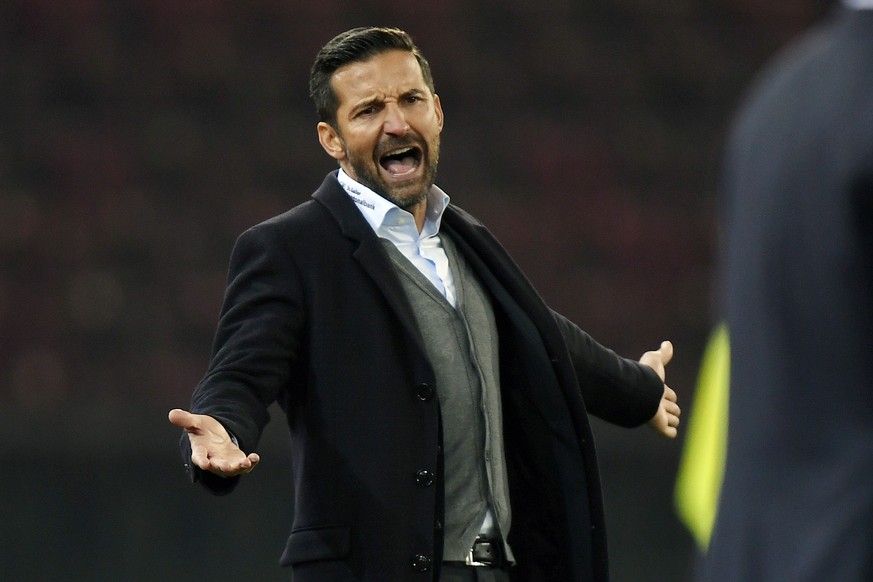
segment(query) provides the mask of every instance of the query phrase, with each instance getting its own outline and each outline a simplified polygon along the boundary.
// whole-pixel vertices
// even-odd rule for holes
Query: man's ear
[[[438,120],[438,125],[440,132],[442,131],[444,122],[444,115],[442,110],[439,96],[436,94],[434,94],[434,102],[435,112],[437,116]]]
[[[319,141],[326,153],[338,161],[343,161],[346,157],[345,147],[343,141],[338,132],[333,126],[326,122],[318,122],[317,129]]]

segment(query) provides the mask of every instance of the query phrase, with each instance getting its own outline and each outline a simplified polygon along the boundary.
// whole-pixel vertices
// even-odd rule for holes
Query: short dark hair
[[[434,83],[429,64],[408,33],[397,28],[379,27],[360,27],[343,32],[332,39],[319,51],[311,70],[309,84],[310,95],[315,104],[319,119],[336,127],[336,116],[339,104],[331,82],[334,73],[343,66],[353,63],[366,61],[375,56],[391,50],[403,50],[413,54],[420,66],[424,80],[431,92],[435,93]]]

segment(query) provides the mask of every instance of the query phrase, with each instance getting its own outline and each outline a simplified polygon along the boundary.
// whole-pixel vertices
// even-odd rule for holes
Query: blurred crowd
[[[243,229],[304,199],[333,166],[315,142],[315,114],[307,96],[308,70],[317,48],[335,33],[355,25],[382,23],[409,29],[430,60],[447,118],[439,183],[458,203],[483,218],[514,254],[549,302],[608,344],[634,355],[668,336],[677,344],[677,385],[691,386],[696,358],[712,320],[710,291],[715,238],[713,179],[728,114],[761,61],[818,15],[817,3],[755,0],[709,2],[456,0],[401,6],[389,1],[215,0],[69,1],[23,0],[0,3],[0,404],[13,409],[60,410],[70,406],[165,408],[184,404],[207,361],[231,244]]]

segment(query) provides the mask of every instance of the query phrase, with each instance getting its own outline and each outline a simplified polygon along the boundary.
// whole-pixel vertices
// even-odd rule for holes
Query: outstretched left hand
[[[661,434],[669,438],[675,438],[678,433],[679,418],[681,410],[677,402],[677,395],[665,382],[664,391],[657,412],[648,422],[649,426]],[[666,374],[665,368],[672,358],[673,354],[673,347],[671,342],[664,340],[658,350],[646,352],[640,359],[640,363],[647,365],[653,369],[664,382]]]

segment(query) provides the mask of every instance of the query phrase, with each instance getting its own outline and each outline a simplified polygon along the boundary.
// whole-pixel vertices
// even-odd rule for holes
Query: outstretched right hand
[[[233,441],[227,431],[221,423],[213,417],[206,415],[193,414],[181,409],[174,409],[169,412],[169,422],[187,431],[190,440],[192,463],[201,469],[225,477],[231,477],[251,472],[260,460],[259,455],[252,453],[246,455]]]

